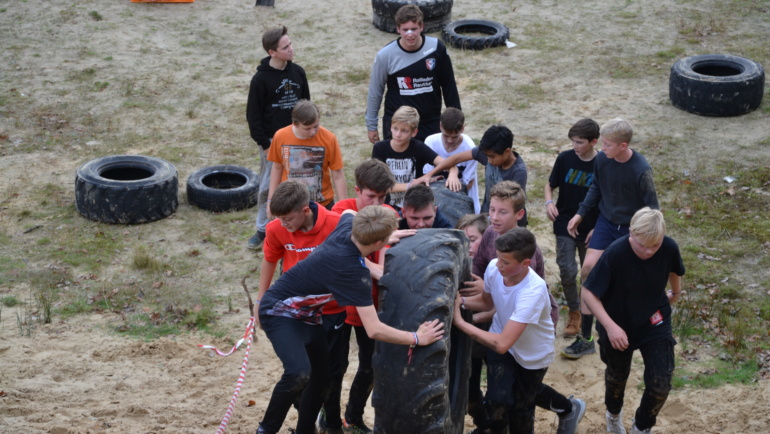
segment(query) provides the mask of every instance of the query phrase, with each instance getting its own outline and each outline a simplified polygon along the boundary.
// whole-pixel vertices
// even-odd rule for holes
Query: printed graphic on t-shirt
[[[292,81],[290,78],[284,78],[275,91],[276,94],[283,93],[283,95],[277,101],[272,104],[273,108],[285,110],[290,110],[295,106],[299,99],[299,95],[301,90],[301,85]]]
[[[292,146],[283,146],[282,150],[284,166],[288,179],[296,180],[305,184],[310,192],[310,197],[312,201],[321,202],[325,200],[323,196],[322,183],[323,167],[325,152],[325,147],[298,146],[294,145]]]
[[[298,296],[287,298],[276,303],[272,308],[267,311],[267,314],[272,315],[298,319],[310,324],[321,324],[321,310],[325,304],[334,299],[331,294],[319,294],[321,295]]]
[[[584,187],[590,187],[592,183],[593,179],[593,172],[586,172],[581,170],[573,169],[569,169],[564,179],[565,183],[571,184]]]
[[[393,175],[397,183],[408,183],[413,180],[416,174],[413,159],[401,159],[387,158],[386,163],[390,168]],[[390,194],[392,205],[402,206],[404,196],[406,192],[396,192]]]
[[[433,77],[416,78],[408,77],[397,77],[400,95],[409,96],[433,92]]]

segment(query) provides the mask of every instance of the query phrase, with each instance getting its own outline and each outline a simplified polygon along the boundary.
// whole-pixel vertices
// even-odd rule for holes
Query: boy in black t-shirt
[[[442,337],[444,324],[435,320],[423,323],[416,332],[398,330],[381,322],[374,307],[371,293],[372,281],[363,257],[399,240],[392,235],[396,227],[396,217],[392,211],[376,205],[366,207],[353,217],[354,211],[345,211],[337,227],[308,257],[284,273],[264,294],[255,307],[254,316],[259,315],[260,323],[284,367],[284,373],[275,387],[257,434],[274,434],[280,430],[289,409],[295,400],[301,396],[296,434],[315,433],[315,421],[329,385],[329,357],[325,333],[321,324],[321,310],[324,304],[334,299],[342,306],[356,306],[364,327],[371,338],[391,343],[407,345],[429,345]]]
[[[420,116],[415,108],[407,106],[402,106],[392,115],[391,126],[392,138],[375,143],[372,152],[372,158],[385,162],[389,167],[397,183],[391,190],[387,204],[399,210],[403,205],[403,200],[405,192],[414,179],[423,176],[423,167],[427,164],[437,165],[445,160],[421,141],[414,138],[417,133]],[[458,170],[454,166],[450,171],[447,183],[458,186],[455,190],[459,189],[460,182],[457,176]]]
[[[577,285],[577,274],[578,270],[575,260],[576,250],[582,267],[586,254],[587,242],[590,238],[598,213],[596,209],[589,211],[579,226],[577,236],[573,237],[567,230],[567,223],[575,214],[586,195],[593,180],[594,162],[597,152],[594,148],[598,141],[600,131],[598,123],[591,119],[582,119],[571,127],[568,134],[573,149],[559,153],[550,174],[549,182],[545,184],[544,193],[547,216],[553,223],[553,229],[556,239],[557,263],[559,267],[562,287],[569,310],[569,318],[564,330],[564,338],[573,337],[580,332],[581,317],[580,310],[580,301]],[[558,199],[554,202],[553,194],[554,189],[559,189]]]
[[[605,365],[605,395],[607,432],[626,434],[622,421],[624,392],[630,371],[634,349],[640,349],[644,362],[644,391],[632,425],[631,433],[649,433],[669,394],[674,366],[674,340],[671,323],[671,303],[678,300],[681,290],[681,278],[685,270],[677,243],[665,235],[665,223],[661,211],[644,207],[635,213],[630,224],[630,233],[612,243],[603,253],[583,285],[583,300],[598,321],[597,327],[601,358]],[[667,282],[671,289],[666,292]]]

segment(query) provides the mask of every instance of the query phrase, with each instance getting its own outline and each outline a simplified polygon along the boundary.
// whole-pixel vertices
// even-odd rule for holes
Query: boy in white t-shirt
[[[458,153],[471,150],[476,146],[471,138],[463,133],[465,125],[465,118],[463,112],[457,108],[449,107],[442,114],[440,118],[440,127],[441,133],[430,135],[425,140],[425,144],[434,150],[442,159]],[[480,207],[478,195],[477,168],[477,161],[472,159],[456,165],[459,171],[458,178],[465,184],[468,196],[473,199],[474,207],[474,213],[480,213]],[[424,174],[436,167],[427,163],[423,169]],[[449,175],[443,172],[445,178]]]
[[[505,372],[497,383],[489,383],[490,392],[505,396],[509,433],[534,433],[534,419],[537,395],[548,367],[554,359],[554,325],[550,315],[551,311],[550,301],[545,281],[529,266],[536,247],[535,236],[525,228],[514,228],[499,237],[495,242],[498,258],[491,261],[485,272],[483,294],[471,297],[457,296],[453,324],[459,329],[490,349],[487,355],[488,369]],[[489,331],[484,331],[463,320],[460,310],[486,311],[496,309]]]

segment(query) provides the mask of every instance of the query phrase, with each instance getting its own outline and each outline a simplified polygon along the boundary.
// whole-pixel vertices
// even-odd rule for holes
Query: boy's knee
[[[290,386],[293,391],[301,391],[305,389],[310,380],[311,375],[311,371],[308,369],[301,369],[303,370],[291,371],[285,371],[284,376],[285,380],[290,383]]]

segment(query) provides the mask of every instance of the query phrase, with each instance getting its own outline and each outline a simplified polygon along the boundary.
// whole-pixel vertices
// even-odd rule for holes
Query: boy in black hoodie
[[[310,98],[309,86],[304,69],[293,62],[294,51],[285,26],[281,26],[266,31],[262,37],[262,45],[269,56],[262,59],[251,81],[247,104],[247,111],[246,115],[252,139],[259,145],[260,163],[260,175],[258,210],[256,221],[257,232],[248,242],[248,247],[254,251],[260,248],[265,237],[265,228],[268,222],[267,211],[267,198],[272,164],[267,159],[267,153],[276,130],[292,124],[291,112],[297,101]]]

